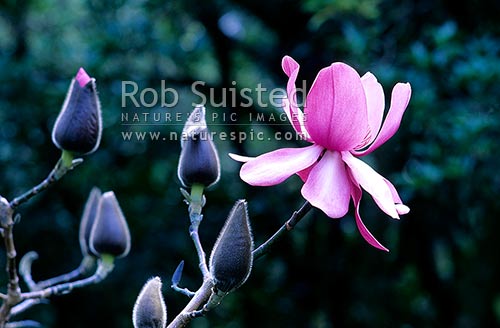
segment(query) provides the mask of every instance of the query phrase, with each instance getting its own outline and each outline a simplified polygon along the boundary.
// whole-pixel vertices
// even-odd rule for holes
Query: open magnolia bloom
[[[303,197],[330,217],[338,219],[347,213],[351,197],[355,207],[355,218],[358,229],[367,242],[377,248],[387,251],[366,228],[359,215],[359,206],[363,189],[369,193],[381,210],[393,218],[409,212],[409,208],[403,205],[394,185],[358,158],[372,152],[393,136],[398,129],[411,95],[411,86],[407,83],[397,83],[392,91],[390,109],[382,125],[385,103],[384,92],[374,75],[368,72],[362,77],[351,67],[346,64],[338,62],[322,69],[318,74],[307,96],[303,112],[297,107],[295,83],[299,69],[298,63],[287,55],[282,61],[282,68],[289,78],[287,85],[288,98],[284,100],[284,109],[296,132],[313,145],[302,148],[285,148],[270,152],[254,158],[250,158],[232,155],[234,159],[246,162],[242,167],[240,173],[242,180],[254,186],[268,186],[280,183],[294,174],[298,174],[304,182],[301,192]]]

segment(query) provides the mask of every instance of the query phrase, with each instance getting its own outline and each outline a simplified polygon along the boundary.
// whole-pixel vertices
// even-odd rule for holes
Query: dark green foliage
[[[115,191],[129,222],[134,245],[128,257],[118,263],[112,275],[98,286],[51,299],[51,305],[34,307],[25,317],[43,322],[48,327],[130,327],[130,312],[143,282],[154,274],[169,278],[182,258],[185,262],[182,284],[194,289],[200,282],[195,252],[187,234],[188,216],[179,188],[176,169],[180,153],[179,140],[170,140],[168,132],[181,132],[183,124],[142,127],[122,125],[121,113],[182,113],[184,120],[200,98],[190,91],[192,81],[206,80],[202,93],[214,86],[214,97],[220,103],[223,88],[285,87],[287,79],[280,67],[282,55],[291,55],[302,65],[299,77],[311,85],[318,70],[335,61],[345,61],[361,73],[372,70],[387,91],[398,81],[411,82],[413,94],[400,129],[393,139],[364,160],[393,182],[412,211],[396,222],[387,218],[367,196],[362,199],[361,211],[365,224],[392,251],[388,254],[370,248],[356,230],[352,210],[341,220],[332,220],[315,210],[265,257],[255,263],[251,279],[205,318],[193,320],[192,327],[492,327],[500,324],[500,265],[497,233],[500,229],[500,158],[496,152],[500,147],[500,42],[499,1],[488,0],[459,3],[448,1],[354,1],[296,0],[236,1],[40,1],[2,1],[0,7],[0,195],[10,200],[42,180],[61,156],[49,137],[71,79],[79,67],[84,67],[98,82],[104,125],[101,147],[59,183],[21,208],[22,220],[15,228],[19,256],[34,249],[41,255],[33,269],[35,278],[43,279],[76,267],[82,258],[77,242],[79,220],[86,197],[94,185]],[[222,174],[219,183],[208,193],[200,234],[204,245],[213,245],[228,208],[239,198],[248,199],[256,246],[272,234],[302,203],[299,177],[292,177],[282,185],[265,188],[249,187],[238,179],[239,165],[224,155],[229,152],[252,156],[284,146],[297,147],[306,143],[274,139],[274,133],[293,131],[289,126],[250,122],[247,113],[269,115],[279,110],[262,106],[221,108],[207,104],[207,114],[220,113],[218,120],[207,125],[215,132],[265,132],[272,140],[214,141],[220,152]],[[135,108],[130,100],[122,107],[121,80],[136,80],[140,88],[150,87],[160,90],[160,80],[180,91],[178,106],[170,108]],[[123,140],[122,132],[161,132],[167,140]],[[170,317],[178,313],[187,301],[184,296],[167,291]],[[219,18],[226,15],[241,28],[231,35],[219,27]],[[239,114],[238,125],[220,125],[222,114]],[[5,287],[7,277],[2,273],[0,280]]]

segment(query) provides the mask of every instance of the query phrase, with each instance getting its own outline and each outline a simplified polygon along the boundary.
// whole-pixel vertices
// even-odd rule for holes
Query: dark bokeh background
[[[22,317],[42,321],[46,327],[131,327],[131,312],[136,297],[145,280],[154,275],[161,275],[170,319],[187,303],[187,298],[168,289],[170,277],[180,259],[186,260],[183,284],[194,290],[200,282],[194,250],[188,237],[186,208],[178,191],[176,167],[180,146],[176,141],[123,141],[121,131],[180,131],[181,126],[133,127],[121,125],[122,112],[189,112],[194,99],[190,83],[200,79],[220,97],[222,88],[235,87],[284,87],[287,80],[280,67],[281,57],[289,53],[303,66],[299,77],[311,84],[318,70],[334,61],[346,61],[362,74],[370,69],[381,81],[387,97],[396,81],[410,81],[414,93],[397,136],[365,160],[395,183],[412,212],[396,222],[381,212],[370,198],[365,195],[361,211],[366,224],[391,253],[381,252],[369,246],[357,232],[351,210],[345,218],[333,221],[316,209],[266,257],[258,261],[248,282],[206,317],[195,320],[192,327],[490,327],[500,324],[500,265],[497,235],[500,228],[500,185],[498,143],[500,124],[500,29],[498,1],[323,0],[209,1],[76,1],[25,1],[0,1],[0,195],[10,199],[42,180],[60,156],[49,136],[71,78],[82,65],[98,82],[105,128],[100,149],[62,181],[21,208],[22,219],[15,231],[19,255],[35,249],[41,256],[32,269],[37,280],[74,269],[80,261],[77,233],[84,202],[92,186],[115,191],[130,225],[134,245],[128,257],[117,262],[115,272],[101,284],[51,299],[50,304],[36,306]],[[302,142],[246,141],[242,143],[216,140],[221,156],[223,177],[209,193],[201,235],[208,252],[234,200],[247,198],[256,242],[262,242],[302,203],[298,176],[278,186],[265,188],[250,187],[238,179],[239,165],[224,155],[229,152],[254,155],[285,146],[302,146]],[[160,80],[180,91],[180,104],[174,108],[121,108],[121,80],[136,81],[140,87],[160,88]],[[213,125],[215,131],[291,131],[289,126]],[[218,108],[208,105],[208,113],[279,113],[274,108]],[[0,281],[5,286],[5,274]]]

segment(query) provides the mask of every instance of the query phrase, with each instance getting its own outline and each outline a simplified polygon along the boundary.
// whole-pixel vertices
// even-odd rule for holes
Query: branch
[[[34,281],[32,277],[31,271],[33,260],[34,262],[37,258],[38,260],[38,255],[35,251],[31,251],[27,253],[21,258],[19,265],[19,273],[30,290],[35,290],[36,288],[36,284]]]
[[[198,255],[199,263],[199,267],[205,281],[209,276],[210,276],[206,262],[206,255],[204,251],[200,240],[198,231],[200,223],[203,220],[202,209],[205,204],[205,197],[203,194],[204,186],[200,184],[193,184],[191,187],[191,193],[189,194],[183,189],[181,189],[181,193],[184,195],[186,201],[189,205],[188,209],[189,213],[190,221],[189,233],[192,240],[194,244]]]
[[[259,258],[268,253],[270,248],[274,245],[275,242],[282,237],[286,231],[292,230],[299,221],[313,208],[311,204],[307,201],[305,201],[299,210],[295,211],[292,215],[289,220],[285,222],[279,230],[271,237],[256,249],[253,252],[254,260]]]
[[[44,303],[48,303],[48,301],[43,299],[28,299],[11,308],[11,316],[15,316],[27,310],[33,306],[39,304]]]
[[[58,161],[55,166],[46,178],[39,184],[16,198],[10,202],[10,206],[12,210],[16,209],[20,204],[24,203],[42,191],[46,189],[57,181],[65,175],[69,171],[73,169],[84,161],[80,158],[72,160],[71,164],[68,166],[63,165],[63,158],[61,157]]]
[[[35,321],[31,320],[23,320],[25,321],[21,321],[9,323],[5,326],[8,328],[14,328],[29,327],[33,327],[38,328],[43,326],[39,323]]]
[[[191,187],[191,193],[189,194],[183,189],[180,190],[189,206],[189,215],[191,224],[189,228],[189,232],[194,244],[198,255],[199,263],[199,267],[203,276],[203,283],[197,291],[193,294],[189,291],[184,291],[176,285],[179,283],[183,262],[179,265],[174,274],[172,287],[173,289],[193,298],[168,326],[168,328],[177,328],[184,327],[194,318],[200,315],[195,313],[206,304],[212,294],[213,282],[206,263],[206,255],[200,241],[198,232],[199,226],[203,218],[202,209],[205,204],[205,198],[203,194],[204,186],[194,183]]]
[[[82,260],[78,268],[75,269],[68,273],[42,281],[38,282],[35,287],[38,290],[42,289],[59,284],[71,281],[80,277],[86,274],[91,268],[95,266],[96,259],[94,257],[86,255]]]
[[[192,314],[202,307],[209,299],[212,293],[212,289],[213,285],[211,279],[205,279],[202,285],[195,294],[191,300],[186,306],[166,328],[177,328],[186,327],[191,320],[196,317]]]
[[[8,286],[7,297],[0,308],[0,327],[4,328],[10,314],[11,308],[17,304],[21,301],[21,293],[19,285],[19,280],[16,267],[16,257],[17,255],[14,243],[13,231],[13,227],[14,223],[10,219],[11,223],[4,227],[3,232],[4,241],[6,252],[7,258],[6,269],[8,276]]]
[[[218,305],[220,303],[209,304],[212,296],[216,295],[213,291],[213,283],[209,275],[204,281],[201,287],[196,292],[190,302],[186,306],[166,328],[179,328],[186,327],[192,319],[204,314],[205,312]],[[259,247],[253,251],[254,260],[255,259],[267,254],[272,245],[287,231],[292,230],[295,226],[313,207],[307,200],[299,210],[295,211],[292,215],[275,234]],[[175,277],[175,282],[178,282],[179,278]]]
[[[24,300],[34,299],[47,298],[53,295],[64,294],[71,292],[73,289],[80,288],[88,286],[92,284],[96,284],[100,282],[106,278],[109,273],[113,270],[114,266],[113,262],[114,258],[111,256],[104,256],[98,261],[98,266],[95,273],[91,276],[84,279],[57,285],[46,288],[42,290],[29,292],[21,294],[21,299]]]
[[[191,237],[195,246],[198,255],[199,263],[199,267],[204,279],[209,277],[209,273],[208,268],[206,262],[206,255],[201,244],[199,237],[198,229],[204,215],[196,214],[190,214],[191,224],[189,230],[190,237]]]

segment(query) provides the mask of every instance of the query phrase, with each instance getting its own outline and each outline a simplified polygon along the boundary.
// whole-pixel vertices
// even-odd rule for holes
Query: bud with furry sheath
[[[133,311],[133,322],[134,328],[163,328],[166,326],[167,318],[167,309],[161,292],[162,284],[160,277],[154,277],[147,282],[142,289],[136,301]]]
[[[209,263],[210,271],[214,281],[215,288],[223,292],[228,293],[241,286],[248,278],[252,269],[253,257],[252,253],[253,249],[253,240],[247,212],[247,204],[245,200],[238,200],[233,207],[227,219],[213,248]]]

